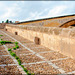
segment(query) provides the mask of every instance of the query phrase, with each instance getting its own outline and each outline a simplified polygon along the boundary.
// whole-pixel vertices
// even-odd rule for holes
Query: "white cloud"
[[[63,14],[62,12],[66,10],[67,8],[67,6],[61,5],[62,6],[57,6],[53,8],[53,9],[49,11],[47,16],[52,16],[50,17],[54,16],[52,17],[57,16]]]
[[[48,8],[41,12],[39,14],[38,12],[35,12],[35,13],[32,12],[30,13],[30,17],[26,18],[24,21],[26,21],[26,20],[31,20],[34,19],[35,21],[36,19],[40,19],[40,18],[50,18],[50,17],[61,16],[63,14],[63,15],[66,15],[63,13],[67,9],[67,6],[63,6],[62,4],[61,6],[57,6],[52,8],[52,9],[50,9]],[[48,12],[47,14],[44,15],[45,12]],[[44,16],[43,15],[44,15]]]
[[[18,16],[20,14],[18,14],[21,9],[18,5],[19,4],[16,3],[12,4],[9,8],[8,6],[4,6],[4,11],[5,11],[0,17],[0,19],[6,20],[7,19],[12,19],[14,16],[14,18]]]
[[[30,17],[27,18],[23,20],[19,20],[21,21],[25,21],[29,20],[40,19],[42,14],[43,14],[48,11],[48,7],[47,9],[45,9],[41,12],[30,12]]]

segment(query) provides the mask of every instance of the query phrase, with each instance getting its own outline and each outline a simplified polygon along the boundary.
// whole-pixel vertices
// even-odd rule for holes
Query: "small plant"
[[[19,59],[17,60],[19,65],[21,65],[21,60]]]
[[[18,62],[19,65],[21,65],[21,62]]]
[[[27,68],[23,68],[24,71],[27,72],[28,72]]]
[[[12,50],[9,52],[12,53]]]
[[[9,49],[8,47],[8,51],[11,51],[10,47]]]
[[[28,71],[27,73],[26,71],[27,75],[31,75]]]
[[[14,48],[13,46],[13,50],[16,50],[15,46]]]
[[[19,42],[15,42],[15,45],[19,44],[17,43]]]
[[[2,35],[0,35],[0,36],[4,36]]]
[[[16,44],[15,48],[19,48],[18,44],[17,46]]]
[[[3,44],[2,40],[1,39],[0,43]]]
[[[23,67],[25,66],[21,65],[22,68],[25,68]]]
[[[14,57],[17,55],[13,52],[9,53]]]
[[[16,56],[15,59],[18,60],[20,58]]]
[[[10,41],[5,41],[1,40],[0,42],[2,45],[8,43],[13,43]]]

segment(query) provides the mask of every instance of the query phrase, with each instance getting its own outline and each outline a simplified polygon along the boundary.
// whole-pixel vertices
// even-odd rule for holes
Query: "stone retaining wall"
[[[51,49],[59,52],[70,57],[75,59],[75,28],[70,29],[72,28],[64,28],[50,27],[43,27],[29,26],[25,26],[21,25],[23,26],[19,25],[20,26],[16,25],[6,25],[6,27],[7,31],[8,31],[15,34],[16,31],[18,34],[19,35],[34,42],[35,37],[38,37],[40,40],[40,44]]]

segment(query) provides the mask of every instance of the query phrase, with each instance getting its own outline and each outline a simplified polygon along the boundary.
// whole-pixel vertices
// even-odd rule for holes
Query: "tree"
[[[1,22],[4,23],[4,21]]]
[[[7,18],[6,23],[9,23],[9,20]]]
[[[11,23],[12,23],[12,21],[8,21]]]

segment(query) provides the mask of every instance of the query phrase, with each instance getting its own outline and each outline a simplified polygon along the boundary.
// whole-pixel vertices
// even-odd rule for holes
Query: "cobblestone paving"
[[[15,52],[20,59],[21,59],[22,63],[26,69],[27,68],[32,74],[34,72],[36,74],[75,74],[75,60],[72,59],[64,55],[62,55],[62,54],[49,49],[43,46],[34,44],[34,42],[33,42],[21,37],[22,36],[11,34],[13,33],[8,32],[4,30],[0,30],[0,31],[3,36],[1,37],[5,39],[3,40],[10,40],[14,42],[17,41],[19,42],[19,46],[20,48],[16,50],[13,50],[13,52]],[[7,55],[5,54],[9,55],[5,52],[3,54],[2,49],[3,51],[5,50],[3,46],[0,46],[0,54],[3,55]],[[10,63],[6,62],[5,60],[5,63],[3,59],[2,62],[2,63],[0,61],[0,65],[1,64],[6,64],[5,68],[6,66],[7,68],[7,64],[15,64],[17,63],[12,63],[12,59]],[[14,71],[11,73],[18,71],[19,75],[20,73],[17,68],[17,65],[12,65],[15,67],[16,71],[12,70],[13,69],[14,69],[11,65],[11,71]],[[0,66],[1,70],[0,72],[2,72],[4,74],[3,70],[4,71],[5,71],[4,67],[4,65],[2,65]],[[0,56],[0,57],[4,59],[11,60],[8,58],[6,58],[10,56]],[[5,45],[9,48],[10,48],[14,46],[15,45],[9,44],[9,45],[7,44]],[[7,72],[7,74],[9,70],[8,68]],[[7,38],[4,38],[5,37]],[[1,58],[0,60],[1,61]]]
[[[21,73],[17,67],[16,63],[13,60],[10,56],[6,51],[2,44],[2,46],[0,46],[0,48],[2,48],[0,49],[0,75],[8,75],[8,74],[10,75],[12,74],[15,75],[15,74],[20,74],[21,75]],[[3,49],[1,50],[1,49]]]

